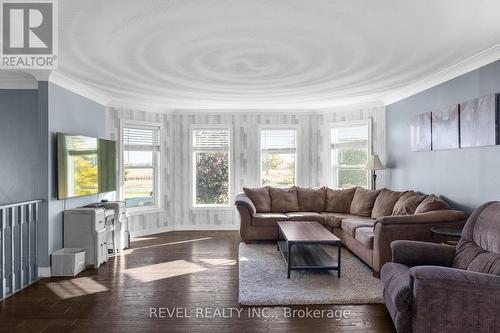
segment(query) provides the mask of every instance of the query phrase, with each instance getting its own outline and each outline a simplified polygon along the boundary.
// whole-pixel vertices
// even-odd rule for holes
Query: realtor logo
[[[2,18],[1,33],[1,66],[5,68],[40,69],[53,69],[57,67],[57,4],[55,0],[44,0],[27,2],[18,0],[11,0],[7,1],[1,1],[1,12],[0,17]]]

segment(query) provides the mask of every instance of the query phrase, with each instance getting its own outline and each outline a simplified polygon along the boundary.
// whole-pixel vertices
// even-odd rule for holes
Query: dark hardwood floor
[[[248,316],[248,308],[241,308],[238,304],[238,255],[239,233],[230,231],[214,232],[171,232],[137,239],[121,257],[113,258],[98,270],[87,270],[74,278],[57,278],[43,279],[0,303],[0,332],[200,332],[358,332],[395,332],[384,305],[340,306],[309,306],[310,309],[333,310],[349,310],[350,315],[343,319],[285,318],[283,306],[264,310],[265,317]],[[204,308],[215,316],[217,310],[227,309],[225,315],[229,315],[229,307],[241,310],[240,319],[233,310],[234,318],[196,318],[195,308]],[[150,318],[150,310],[168,317],[169,311],[179,307],[177,315],[173,318]],[[185,307],[192,318],[182,318]],[[296,306],[291,309],[306,310],[306,306]]]

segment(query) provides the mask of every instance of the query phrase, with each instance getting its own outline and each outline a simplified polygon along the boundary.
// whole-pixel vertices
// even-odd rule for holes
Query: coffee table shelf
[[[277,248],[282,254],[287,266],[287,276],[289,279],[291,270],[336,270],[340,279],[341,257],[341,241],[318,223],[308,221],[298,222],[278,222],[278,233]],[[337,258],[333,258],[323,247],[323,245],[334,245],[338,247]]]

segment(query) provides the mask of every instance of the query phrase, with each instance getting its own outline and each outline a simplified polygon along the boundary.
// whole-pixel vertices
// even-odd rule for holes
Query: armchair
[[[381,271],[381,278],[384,284],[384,300],[398,332],[500,332],[500,278],[500,202],[489,202],[478,208],[467,221],[460,240],[456,248],[452,246],[414,241],[395,241],[391,243],[392,253],[392,262],[384,264]]]

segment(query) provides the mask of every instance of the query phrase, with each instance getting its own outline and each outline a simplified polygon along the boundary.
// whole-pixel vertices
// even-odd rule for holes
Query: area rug
[[[281,254],[273,244],[249,244],[241,243],[239,247],[239,304],[250,306],[297,305],[318,304],[362,304],[383,303],[382,291],[384,286],[381,281],[373,276],[370,268],[348,250],[342,248],[341,279],[337,278],[337,272],[291,271],[291,278],[287,279],[286,265]],[[337,251],[336,247],[330,246],[325,249],[335,255]]]

